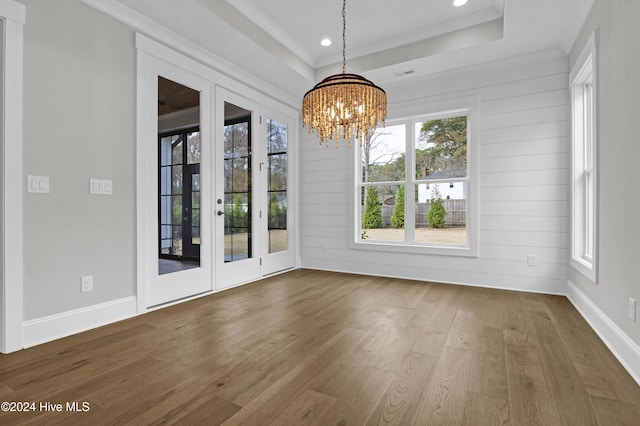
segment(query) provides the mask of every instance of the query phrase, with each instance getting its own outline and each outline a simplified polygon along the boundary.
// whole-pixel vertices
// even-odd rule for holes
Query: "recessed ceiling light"
[[[467,3],[467,0],[454,0],[453,3],[453,5],[457,7],[462,6]]]
[[[331,39],[325,38],[324,39],[320,41],[321,45],[326,47],[331,45],[332,43]]]

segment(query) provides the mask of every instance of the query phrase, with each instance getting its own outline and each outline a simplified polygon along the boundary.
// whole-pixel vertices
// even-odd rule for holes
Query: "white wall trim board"
[[[23,136],[23,49],[25,14],[25,6],[12,0],[1,0],[0,5],[0,19],[4,19],[3,74],[3,84],[4,95],[2,112],[3,134],[0,136],[3,162],[2,167],[2,209],[0,216],[2,223],[2,256],[0,260],[3,264],[0,290],[3,294],[3,304],[0,308],[1,322],[3,329],[0,335],[0,351],[7,353],[21,349],[23,345],[22,325],[23,317],[23,180],[22,174]]]
[[[617,325],[580,290],[570,279],[567,284],[567,297],[591,327],[638,384],[640,384],[640,347]]]
[[[5,19],[11,20],[23,25],[25,24],[26,9],[24,5],[13,0],[0,0],[0,16]]]
[[[111,324],[137,315],[137,305],[135,296],[124,298],[95,305],[23,322],[24,336],[24,347],[27,348],[82,332],[105,325]]]

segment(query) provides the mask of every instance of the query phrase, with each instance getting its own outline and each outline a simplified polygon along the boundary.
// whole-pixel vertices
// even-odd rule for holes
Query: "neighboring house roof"
[[[422,177],[421,180],[440,180],[456,178],[465,177],[466,175],[466,169],[454,169],[456,170],[443,171],[431,173],[426,176]]]

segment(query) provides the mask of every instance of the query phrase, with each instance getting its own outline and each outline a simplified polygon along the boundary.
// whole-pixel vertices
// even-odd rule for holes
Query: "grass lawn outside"
[[[415,232],[415,239],[417,243],[436,243],[456,245],[465,245],[467,240],[466,227],[448,227],[444,228],[417,228]],[[375,229],[363,229],[363,232],[366,236],[368,241],[391,241],[395,242],[404,240],[404,229],[400,228],[379,228]]]

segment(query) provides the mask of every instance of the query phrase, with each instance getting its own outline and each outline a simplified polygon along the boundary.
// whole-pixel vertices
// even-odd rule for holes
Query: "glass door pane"
[[[268,253],[276,253],[288,250],[287,213],[287,207],[288,203],[287,192],[288,159],[287,148],[287,125],[267,118],[267,153],[268,165],[267,172],[268,186],[267,190],[268,202],[267,220],[268,240]]]
[[[200,142],[199,131],[174,131],[169,134],[160,136],[159,149],[160,154],[159,175],[159,220],[160,230],[159,253],[163,266],[161,273],[181,270],[198,265],[200,256],[200,165],[199,160]],[[173,264],[173,268],[167,266]]]
[[[224,262],[233,262],[253,258],[252,247],[252,191],[251,184],[252,180],[251,161],[251,113],[247,110],[225,102],[224,151],[224,214],[225,218],[224,231]]]

